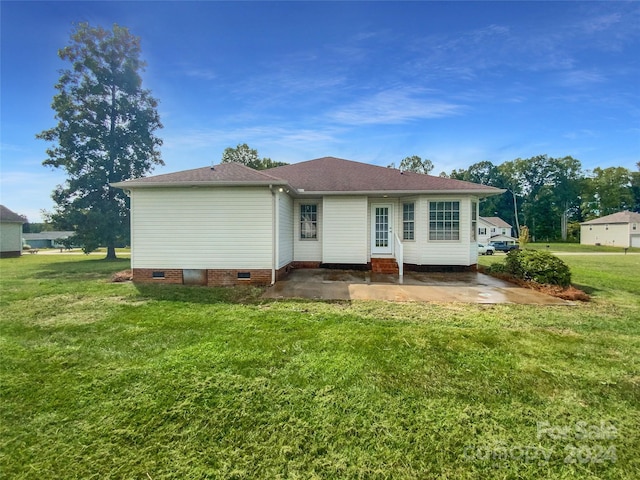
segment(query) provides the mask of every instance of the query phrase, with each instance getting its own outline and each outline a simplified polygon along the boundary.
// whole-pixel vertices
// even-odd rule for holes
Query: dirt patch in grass
[[[532,289],[548,295],[570,301],[575,301],[590,302],[590,296],[585,292],[572,285],[564,287],[558,285],[542,284],[536,282],[519,279],[510,274],[504,273],[491,272],[486,268],[479,265],[478,270],[485,274],[510,282],[522,287]]]
[[[119,283],[132,281],[132,277],[133,277],[131,268],[126,270],[123,270],[115,273],[112,275],[111,280],[114,283]]]

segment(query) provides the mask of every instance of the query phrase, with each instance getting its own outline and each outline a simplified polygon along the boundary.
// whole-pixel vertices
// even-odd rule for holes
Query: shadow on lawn
[[[574,283],[571,284],[577,289],[581,290],[587,294],[591,296],[597,292],[600,292],[604,290],[600,289],[591,286]]]
[[[198,286],[133,284],[141,296],[158,301],[201,303],[207,304],[218,303],[253,304],[259,303],[264,289],[257,287],[245,286],[247,287],[214,287]]]
[[[129,259],[122,258],[114,260],[108,260],[101,258],[100,259],[80,260],[44,263],[34,272],[33,277],[40,278],[68,277],[75,280],[84,279],[102,278],[106,275],[110,275],[127,267],[130,263]]]

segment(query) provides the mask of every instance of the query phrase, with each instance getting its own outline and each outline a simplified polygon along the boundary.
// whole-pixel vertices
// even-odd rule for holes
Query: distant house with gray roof
[[[74,235],[74,231],[43,231],[45,232],[33,233],[24,233],[23,236],[25,242],[33,248],[60,248],[64,246],[61,241],[66,239]]]
[[[616,246],[625,248],[630,247],[636,247],[640,248],[640,213],[625,211],[620,212],[594,219],[580,224],[580,243],[586,245],[601,245]]]
[[[207,285],[270,284],[285,276],[290,268],[344,267],[369,269],[374,272],[402,274],[405,269],[468,269],[477,264],[478,203],[482,198],[503,193],[501,189],[469,182],[388,168],[331,157],[323,158],[258,171],[236,163],[231,163],[115,183],[113,187],[125,189],[131,200],[131,240],[133,280],[137,282],[203,284]]]

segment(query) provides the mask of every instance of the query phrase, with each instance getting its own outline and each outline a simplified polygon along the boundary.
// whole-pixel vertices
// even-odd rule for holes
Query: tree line
[[[519,158],[496,165],[489,161],[478,162],[465,169],[454,170],[449,174],[442,172],[441,176],[507,189],[506,194],[487,198],[480,203],[480,216],[498,216],[515,226],[517,235],[521,225],[527,225],[532,241],[577,241],[579,237],[579,223],[588,220],[625,210],[640,212],[640,162],[637,163],[638,172],[622,167],[595,168],[591,170],[583,169],[580,161],[570,156],[555,158],[543,154],[526,159]]]

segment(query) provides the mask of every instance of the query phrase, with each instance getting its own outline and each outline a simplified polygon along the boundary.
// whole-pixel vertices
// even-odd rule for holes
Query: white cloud
[[[190,77],[207,80],[214,80],[219,76],[213,70],[204,68],[192,68],[184,71],[185,75]]]
[[[586,129],[582,129],[574,131],[568,132],[563,135],[563,137],[571,140],[575,140],[589,138],[595,138],[599,136],[598,132],[592,130]]]
[[[328,115],[331,120],[345,125],[382,124],[401,124],[414,120],[447,117],[457,115],[464,109],[463,105],[427,97],[425,90],[413,88],[400,88],[386,90],[341,107]]]
[[[600,73],[595,71],[577,70],[570,70],[572,71],[561,72],[559,75],[559,80],[561,85],[574,88],[588,86],[598,83],[606,82],[606,77]]]

